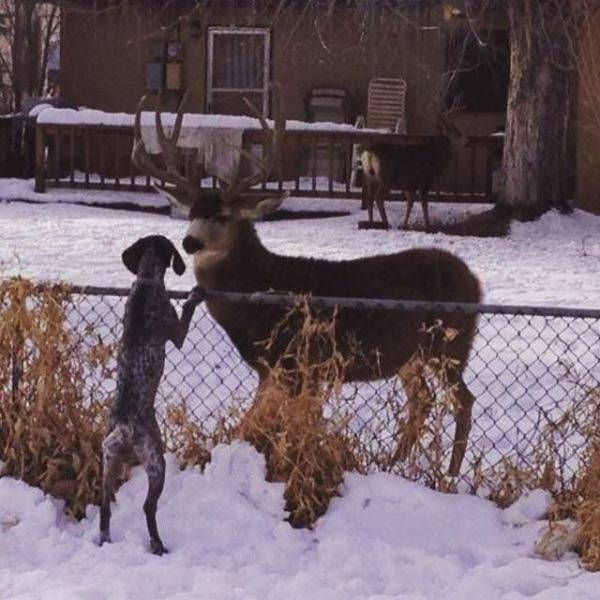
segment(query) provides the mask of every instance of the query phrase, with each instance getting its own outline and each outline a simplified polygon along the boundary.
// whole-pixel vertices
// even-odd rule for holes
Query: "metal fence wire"
[[[581,455],[589,441],[590,427],[600,423],[600,310],[587,310],[473,305],[427,304],[416,302],[313,298],[309,302],[316,309],[334,306],[369,311],[380,311],[391,320],[398,311],[433,311],[436,315],[459,311],[476,315],[477,332],[463,379],[475,398],[471,431],[460,479],[468,486],[489,471],[507,468],[536,469],[552,458],[564,482],[576,473]],[[168,406],[185,406],[189,416],[209,434],[233,418],[232,406],[242,412],[253,404],[258,381],[229,338],[210,315],[204,303],[197,308],[187,339],[181,352],[169,344],[165,369],[155,406],[163,420]],[[392,461],[406,419],[407,403],[403,387],[396,377],[381,381],[345,383],[335,405],[324,407],[325,416],[336,419],[359,442],[367,470],[385,469],[418,479],[426,478],[433,453],[448,465],[454,433],[452,406],[433,411],[412,454],[412,470],[400,461]],[[128,291],[102,288],[76,288],[67,314],[71,325],[87,343],[118,343],[122,328],[121,319]],[[244,305],[293,304],[292,297],[269,294],[246,295],[211,292],[211,296]],[[110,396],[116,381],[100,370],[89,372],[87,386],[91,399]],[[435,371],[427,382],[436,401],[441,394]],[[186,293],[170,292],[179,313]],[[240,310],[240,320],[246,311]]]

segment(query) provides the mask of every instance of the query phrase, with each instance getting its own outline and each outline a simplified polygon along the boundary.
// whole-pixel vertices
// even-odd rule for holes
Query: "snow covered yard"
[[[536,223],[516,224],[507,239],[483,239],[400,231],[357,231],[357,221],[364,217],[357,201],[313,199],[288,199],[283,208],[352,211],[350,216],[328,219],[268,222],[258,225],[259,235],[270,250],[286,254],[307,255],[338,260],[380,253],[390,253],[413,247],[432,246],[450,250],[462,257],[481,279],[486,302],[495,303],[560,305],[586,307],[600,306],[600,218],[579,210],[567,218],[551,212]],[[140,236],[150,233],[162,233],[180,243],[186,224],[158,215],[114,211],[57,203],[64,200],[98,202],[119,199],[155,206],[165,204],[157,195],[58,190],[43,194],[33,194],[30,187],[8,180],[0,183],[0,198],[26,198],[56,202],[51,206],[39,206],[15,202],[0,205],[0,272],[4,276],[17,274],[38,279],[60,280],[83,285],[130,286],[130,275],[120,262],[121,250]],[[452,207],[433,203],[431,207],[432,221],[458,217],[462,214],[484,210],[482,206],[456,205]],[[190,270],[183,277],[169,276],[168,284],[173,288],[186,289],[193,284],[193,276]],[[404,205],[394,204],[389,207],[391,223],[400,224]],[[421,219],[420,210],[416,207],[412,218]]]
[[[90,508],[87,518],[79,523],[66,523],[62,517],[60,505],[33,488],[9,478],[0,479],[0,598],[120,599],[165,598],[267,600],[437,599],[462,600],[534,598],[540,600],[596,598],[599,575],[580,571],[574,558],[549,564],[531,557],[532,546],[543,523],[537,520],[543,513],[548,498],[537,492],[503,512],[490,503],[474,497],[443,495],[389,475],[348,475],[342,498],[336,499],[313,531],[293,530],[284,520],[282,485],[264,482],[264,458],[248,445],[239,443],[217,447],[204,474],[192,469],[180,472],[170,456],[166,484],[157,516],[169,554],[159,558],[148,553],[142,506],[146,488],[145,476],[139,468],[119,492],[113,514],[113,543],[99,548],[94,544],[98,525],[97,508]]]
[[[600,576],[581,572],[574,556],[559,563],[546,563],[530,557],[547,501],[538,493],[505,512],[478,498],[441,495],[390,475],[348,476],[343,492],[312,532],[293,530],[284,521],[281,485],[265,482],[262,458],[242,443],[217,449],[205,474],[192,469],[179,473],[172,457],[158,516],[170,555],[159,559],[147,553],[142,507],[146,481],[140,471],[119,492],[114,513],[114,544],[100,549],[93,544],[98,526],[96,508],[90,508],[88,518],[77,524],[65,522],[58,504],[36,490],[9,478],[0,479],[0,598],[313,598],[324,599],[445,598],[468,599],[490,598],[595,599]],[[508,239],[479,239],[396,231],[357,231],[358,202],[291,199],[287,207],[351,210],[351,216],[319,220],[286,221],[258,224],[259,234],[270,249],[282,253],[340,259],[423,246],[447,248],[463,258],[481,279],[487,302],[600,307],[600,218],[579,212],[568,218],[549,213],[537,223],[515,225]],[[0,277],[18,274],[36,279],[61,280],[84,285],[130,286],[131,276],[119,261],[123,248],[143,234],[163,233],[179,243],[186,224],[162,216],[105,210],[63,204],[40,206],[18,203],[0,204]],[[431,206],[433,220],[482,208]],[[190,270],[181,279],[169,273],[168,286],[186,290],[194,284]],[[402,206],[391,207],[392,222],[400,222]]]

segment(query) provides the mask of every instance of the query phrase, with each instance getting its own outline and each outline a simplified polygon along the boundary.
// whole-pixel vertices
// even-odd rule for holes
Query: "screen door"
[[[245,95],[260,112],[266,117],[269,111],[270,30],[262,28],[229,28],[211,27],[208,32],[207,110],[209,113],[222,114],[250,114],[243,100]]]

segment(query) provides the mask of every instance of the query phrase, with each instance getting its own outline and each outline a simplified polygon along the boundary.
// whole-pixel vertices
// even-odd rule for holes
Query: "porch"
[[[133,115],[120,114],[108,119],[111,123],[37,122],[35,141],[35,164],[36,192],[44,192],[48,187],[65,188],[134,191],[153,191],[151,179],[137,169],[131,160],[133,137]],[[355,145],[383,141],[401,145],[415,146],[427,144],[433,136],[396,134],[327,125],[301,123],[285,131],[285,155],[280,171],[256,189],[289,190],[293,195],[307,197],[362,198],[362,189],[351,184],[353,149]],[[437,181],[430,195],[430,201],[486,203],[495,203],[494,172],[498,166],[502,150],[503,136],[470,136],[466,150],[456,157]],[[265,133],[262,129],[243,128],[243,148],[263,147],[266,140]],[[201,181],[202,188],[213,189],[217,187],[217,178],[207,176]],[[391,193],[391,201],[403,198],[399,189]]]

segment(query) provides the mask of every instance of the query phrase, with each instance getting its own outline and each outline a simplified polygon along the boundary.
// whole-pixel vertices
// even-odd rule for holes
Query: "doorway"
[[[207,105],[207,112],[217,114],[242,115],[250,113],[242,98],[247,97],[266,118],[269,113],[270,45],[270,29],[261,28],[212,27],[208,31]]]

